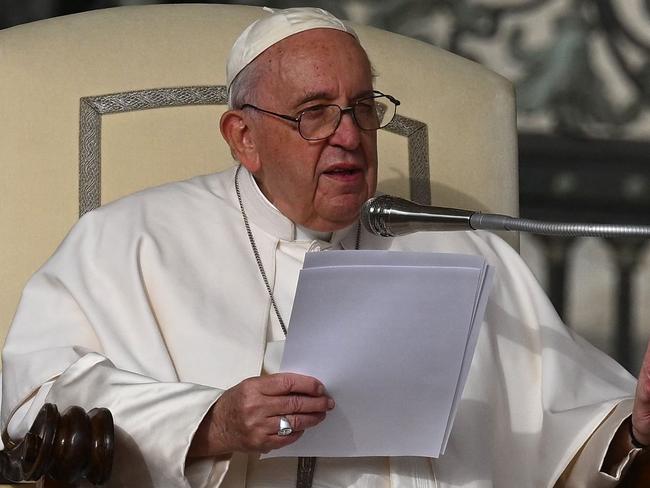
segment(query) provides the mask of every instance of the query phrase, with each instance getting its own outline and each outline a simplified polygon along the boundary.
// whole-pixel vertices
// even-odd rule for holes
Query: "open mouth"
[[[338,168],[330,171],[326,171],[325,174],[329,175],[338,176],[349,176],[354,175],[360,173],[360,169],[351,169]]]
[[[348,176],[357,175],[363,172],[361,165],[347,162],[338,162],[340,163],[333,164],[324,172],[326,175],[333,176]]]

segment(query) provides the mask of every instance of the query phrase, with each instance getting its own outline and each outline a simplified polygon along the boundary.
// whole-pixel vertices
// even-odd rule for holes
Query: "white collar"
[[[318,240],[336,244],[341,243],[342,247],[354,249],[357,224],[353,224],[340,230],[331,233],[315,231],[295,224],[274,206],[261,191],[253,176],[246,168],[242,166],[239,175],[239,184],[244,208],[251,222],[260,227],[268,233],[284,241],[305,240],[313,241]]]

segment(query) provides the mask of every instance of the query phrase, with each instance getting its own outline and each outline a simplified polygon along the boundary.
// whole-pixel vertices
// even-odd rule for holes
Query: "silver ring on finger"
[[[290,423],[286,417],[285,416],[281,416],[279,422],[279,429],[277,433],[277,435],[282,437],[291,435],[293,433],[293,429]]]

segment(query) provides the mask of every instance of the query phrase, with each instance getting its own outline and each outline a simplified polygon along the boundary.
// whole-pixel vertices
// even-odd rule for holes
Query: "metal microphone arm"
[[[515,218],[503,215],[475,213],[470,220],[470,224],[474,229],[520,231],[529,233],[554,236],[577,237],[650,237],[650,226],[638,225],[628,225],[581,223],[565,223],[538,221],[529,219]]]
[[[366,229],[373,234],[388,237],[403,235],[420,231],[481,230],[518,231],[545,235],[575,237],[583,236],[598,237],[650,237],[650,226],[636,225],[620,225],[546,222],[512,217],[504,215],[483,213],[466,210],[421,205],[401,198],[388,195],[382,195],[369,200],[362,206],[361,219]]]

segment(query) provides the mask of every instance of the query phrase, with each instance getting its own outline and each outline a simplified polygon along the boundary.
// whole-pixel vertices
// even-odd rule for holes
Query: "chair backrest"
[[[218,132],[218,118],[225,109],[225,58],[235,38],[246,25],[263,14],[261,8],[226,5],[156,5],[109,9],[50,19],[0,31],[0,232],[0,337],[4,337],[26,279],[45,261],[81,212],[142,188],[217,170],[233,164],[229,151]],[[443,206],[455,206],[513,214],[518,211],[514,95],[509,82],[476,64],[416,40],[365,26],[355,26],[378,74],[376,87],[401,99],[400,117],[389,130],[379,133],[380,190]]]

